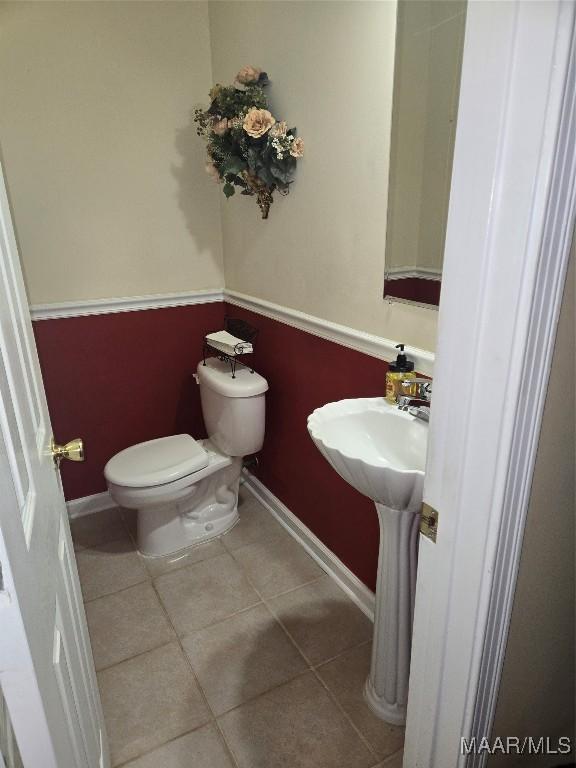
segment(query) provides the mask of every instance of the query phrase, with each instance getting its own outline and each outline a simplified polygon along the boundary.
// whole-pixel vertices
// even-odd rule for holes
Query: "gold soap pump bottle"
[[[386,393],[385,398],[390,404],[395,404],[397,400],[397,396],[401,394],[409,396],[414,394],[415,386],[406,387],[402,387],[401,382],[404,380],[417,378],[414,372],[414,362],[409,360],[404,352],[405,344],[397,344],[395,348],[400,350],[398,354],[395,362],[389,364],[388,371],[386,375]]]

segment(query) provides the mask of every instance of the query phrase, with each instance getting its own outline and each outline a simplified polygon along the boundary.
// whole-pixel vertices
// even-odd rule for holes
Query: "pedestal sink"
[[[376,593],[375,622],[371,669],[365,688],[365,698],[372,711],[387,722],[400,725],[405,723],[416,571],[419,516],[421,508],[428,430],[426,422],[386,402],[384,398],[361,398],[330,403],[314,411],[308,418],[308,430],[316,446],[338,474],[352,486],[375,502],[380,524],[380,545]]]

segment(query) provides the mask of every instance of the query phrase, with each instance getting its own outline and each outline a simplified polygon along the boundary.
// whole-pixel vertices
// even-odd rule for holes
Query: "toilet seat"
[[[205,358],[197,365],[197,379],[203,416],[208,438],[195,441],[188,433],[151,440],[130,447],[111,457],[104,469],[109,495],[119,508],[137,511],[137,549],[147,557],[163,557],[223,535],[239,520],[238,495],[244,457],[260,450],[264,440],[266,380],[248,368],[239,368],[233,371],[228,364],[214,358]]]
[[[209,462],[208,454],[202,445],[189,435],[181,434],[148,441],[133,446],[121,451],[109,460],[104,471],[106,479],[113,484],[130,488],[153,487],[173,482],[207,467]]]

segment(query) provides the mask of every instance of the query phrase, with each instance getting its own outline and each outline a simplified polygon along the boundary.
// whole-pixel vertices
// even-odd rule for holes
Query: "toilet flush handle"
[[[193,377],[196,382],[196,384],[199,384],[199,377],[197,373],[195,373],[194,372]]]

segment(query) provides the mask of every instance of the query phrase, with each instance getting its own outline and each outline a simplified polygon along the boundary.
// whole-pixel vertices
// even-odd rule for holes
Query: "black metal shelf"
[[[253,366],[246,363],[239,356],[253,355],[255,350],[255,341],[258,334],[258,330],[245,321],[240,319],[225,317],[225,331],[242,340],[235,345],[233,354],[226,353],[211,344],[207,338],[204,339],[203,348],[203,364],[206,365],[207,352],[211,350],[220,361],[229,363],[231,368],[231,374],[232,378],[236,378],[236,369],[238,365],[248,368],[251,374],[255,372]],[[246,352],[245,344],[251,344],[253,349],[249,352]]]

